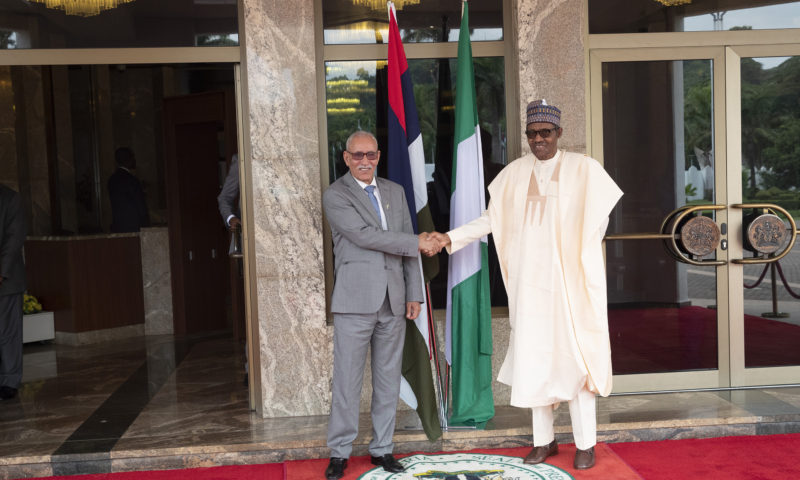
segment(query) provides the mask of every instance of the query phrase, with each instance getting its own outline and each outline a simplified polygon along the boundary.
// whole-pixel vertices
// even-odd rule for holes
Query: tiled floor
[[[262,419],[248,410],[242,347],[224,335],[184,339],[160,336],[77,347],[57,345],[26,345],[25,350],[25,376],[19,399],[0,403],[0,479],[67,474],[281,461],[285,459],[326,457],[325,436],[326,416]],[[774,389],[615,396],[598,399],[598,440],[608,442],[793,432],[800,432],[800,387]],[[450,430],[434,444],[427,441],[413,412],[402,411],[397,419],[396,453],[530,445],[530,411],[501,406],[485,430]],[[556,433],[560,441],[571,442],[568,411],[565,405],[558,408]],[[354,455],[365,454],[369,435],[369,419],[364,416]]]

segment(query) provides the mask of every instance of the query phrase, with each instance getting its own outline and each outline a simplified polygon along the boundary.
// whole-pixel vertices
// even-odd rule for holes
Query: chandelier
[[[675,6],[689,4],[691,3],[691,0],[656,0],[660,3],[666,6]]]
[[[134,1],[135,0],[31,0],[31,1],[44,4],[47,8],[64,10],[67,15],[74,15],[87,17],[97,15],[103,11],[114,8],[120,5]]]
[[[352,0],[353,4],[357,6],[363,6],[368,7],[373,10],[379,11],[387,8],[387,0]],[[421,0],[394,0],[395,8],[397,10],[401,10],[407,5],[418,5]]]

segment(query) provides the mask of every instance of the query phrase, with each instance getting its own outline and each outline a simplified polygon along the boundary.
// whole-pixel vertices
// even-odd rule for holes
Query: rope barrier
[[[764,267],[763,271],[758,279],[755,283],[751,285],[747,285],[746,283],[743,283],[744,288],[749,289],[755,288],[759,286],[762,282],[769,266],[769,264],[765,264]]]
[[[785,288],[790,295],[796,299],[800,299],[800,295],[799,295],[792,291],[785,277],[781,266],[779,260],[777,263],[776,261],[776,266],[781,279]]]

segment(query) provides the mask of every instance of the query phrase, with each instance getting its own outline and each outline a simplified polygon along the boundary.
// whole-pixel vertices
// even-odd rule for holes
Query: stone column
[[[319,99],[316,94],[316,65],[315,55],[314,0],[299,0],[290,4],[273,0],[242,0],[241,5],[242,78],[245,163],[242,167],[245,178],[244,191],[251,193],[246,206],[246,232],[254,241],[255,261],[253,278],[257,287],[257,319],[258,350],[251,361],[261,380],[255,384],[261,414],[266,417],[326,414],[329,410],[330,382],[332,363],[332,329],[326,325],[321,205],[318,112]]]
[[[562,111],[563,134],[558,146],[573,151],[586,152],[586,89],[585,44],[587,21],[583,0],[513,0],[513,19],[517,35],[519,70],[519,99],[521,124],[524,129],[526,105],[532,100],[544,98],[551,104],[558,106]],[[520,139],[522,143],[521,152],[525,154],[530,151],[523,134]]]

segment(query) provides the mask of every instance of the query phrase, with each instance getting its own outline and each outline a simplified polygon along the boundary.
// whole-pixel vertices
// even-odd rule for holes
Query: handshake
[[[447,234],[436,232],[423,232],[418,236],[419,240],[419,251],[429,257],[431,257],[437,254],[445,247],[451,243],[450,239]]]

